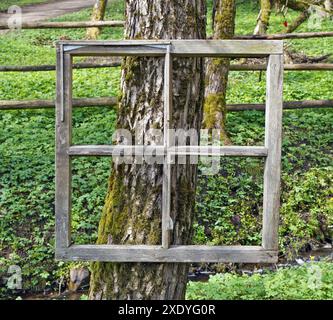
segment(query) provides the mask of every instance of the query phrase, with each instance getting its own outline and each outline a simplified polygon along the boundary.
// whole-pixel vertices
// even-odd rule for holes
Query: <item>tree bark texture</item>
[[[152,164],[117,164],[113,163],[106,200],[99,227],[98,244],[138,244],[161,245],[162,186],[162,165]],[[98,300],[103,299],[184,299],[189,266],[185,264],[113,263],[92,263],[90,299]],[[123,64],[121,87],[121,102],[118,109],[117,128],[129,129],[134,135],[137,131],[141,136],[151,129],[163,129],[163,82],[164,58],[148,58],[126,57]],[[160,0],[126,0],[126,16],[125,39],[204,39],[206,34],[206,15],[205,1],[201,0],[168,1]],[[204,63],[202,58],[178,58],[173,60],[173,127],[186,129],[193,128],[199,130],[202,122],[204,91]],[[197,172],[196,165],[180,165],[172,165],[172,181],[171,216],[174,222],[174,228],[171,238],[172,244],[187,244],[191,243]]]
[[[104,20],[105,13],[107,5],[108,0],[96,0],[96,2],[94,6],[91,20],[94,21],[100,21]],[[89,28],[87,29],[86,38],[88,40],[96,40],[100,34],[101,28],[95,27],[91,28]]]
[[[258,21],[254,31],[255,36],[256,35],[261,35],[266,34],[269,26],[269,22],[272,9],[272,0],[260,0],[260,12],[258,17]]]
[[[207,129],[217,129],[221,130],[221,137],[225,144],[232,144],[225,129],[226,113],[226,96],[230,63],[230,59],[213,58],[215,59],[207,59],[206,74],[206,87],[205,94],[204,117],[203,126]],[[236,9],[235,0],[218,0],[216,4],[216,11],[214,17],[214,30],[213,39],[229,39],[233,37],[235,28],[235,17]]]

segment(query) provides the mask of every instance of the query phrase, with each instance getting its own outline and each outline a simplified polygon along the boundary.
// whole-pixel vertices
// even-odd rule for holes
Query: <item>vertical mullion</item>
[[[70,246],[71,242],[71,160],[68,154],[68,150],[71,144],[72,118],[72,56],[63,52],[63,46],[59,45],[57,52],[57,88],[56,111],[56,192],[55,199],[56,221],[56,245],[57,251]]]
[[[166,249],[170,247],[170,232],[173,228],[172,224],[172,220],[170,216],[171,206],[171,165],[169,151],[170,143],[171,145],[170,138],[171,119],[172,109],[172,56],[170,50],[170,46],[167,46],[167,52],[165,57],[164,76],[164,146],[166,149],[166,155],[164,156],[163,171],[162,203],[162,247]]]
[[[268,149],[268,155],[265,162],[264,178],[263,217],[263,226],[262,245],[264,249],[271,250],[278,250],[278,232],[279,218],[280,196],[281,153],[282,129],[283,90],[283,55],[271,55],[268,62],[267,77],[267,85],[265,125],[265,145]]]

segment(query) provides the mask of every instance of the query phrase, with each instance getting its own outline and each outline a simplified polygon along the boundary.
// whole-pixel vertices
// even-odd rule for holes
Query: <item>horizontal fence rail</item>
[[[274,40],[295,39],[299,39],[318,38],[329,37],[333,37],[333,32],[331,31],[329,32],[314,32],[294,33],[275,34],[267,35],[237,35],[232,39],[243,40]]]
[[[32,72],[51,71],[55,71],[57,66],[53,65],[37,65],[35,66],[31,65],[29,66],[0,66],[0,72]],[[121,62],[106,62],[104,63],[79,63],[73,64],[73,69],[83,69],[96,68],[117,67],[121,66]],[[332,66],[333,68],[333,63]]]
[[[317,108],[333,108],[333,100],[306,100],[304,101],[285,101],[283,104],[283,109],[285,110],[296,109]],[[227,110],[236,112],[239,111],[256,110],[261,111],[265,111],[265,104],[230,104],[228,105],[227,106]]]
[[[333,70],[333,64],[323,63],[317,63],[313,64],[284,64],[284,70],[291,71],[326,71]],[[55,65],[38,65],[36,66],[0,66],[0,72],[32,72],[53,71],[57,70]],[[121,66],[121,62],[105,62],[103,63],[79,63],[73,64],[73,69],[81,69],[100,68],[117,67]],[[231,64],[230,69],[232,71],[264,71],[268,68],[266,64]]]
[[[55,100],[25,100],[21,101],[7,100],[9,101],[4,100],[0,101],[0,110],[13,110],[36,109],[50,109],[55,108]],[[117,98],[113,97],[105,97],[103,98],[89,98],[73,99],[73,107],[93,107],[114,106],[117,104]]]
[[[22,24],[21,29],[53,29],[74,28],[105,27],[124,27],[125,21],[87,21],[53,22],[46,22],[42,21],[40,22],[26,22]],[[273,40],[296,39],[318,38],[329,37],[333,37],[333,32],[305,32],[303,33],[286,33],[282,34],[262,35],[235,35],[232,39],[239,40]],[[1,20],[0,26],[0,30],[9,30],[10,28],[8,24]]]
[[[50,109],[55,108],[55,100],[25,100],[21,101],[7,100],[0,100],[0,110],[13,110],[36,109]],[[118,99],[115,97],[104,97],[100,98],[87,98],[73,99],[73,107],[115,107],[118,103]],[[307,100],[305,101],[285,101],[282,108],[286,110],[291,109],[319,108],[333,108],[333,100]],[[254,110],[265,111],[265,104],[227,104],[227,110],[236,112],[239,111]]]
[[[314,64],[285,64],[284,66],[284,70],[289,71],[326,71],[333,70],[333,64],[320,63],[316,63]],[[233,71],[266,71],[267,67],[266,64],[231,64],[230,66],[230,70]],[[1,67],[0,70],[1,72]]]

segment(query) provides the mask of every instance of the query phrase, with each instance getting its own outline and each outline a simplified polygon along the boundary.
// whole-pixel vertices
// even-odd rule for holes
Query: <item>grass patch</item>
[[[326,262],[321,262],[317,263],[310,263],[300,267],[287,268],[261,275],[257,274],[251,276],[228,273],[211,276],[207,283],[197,282],[190,282],[187,287],[186,299],[191,300],[329,300],[333,299],[333,272],[332,263]]]

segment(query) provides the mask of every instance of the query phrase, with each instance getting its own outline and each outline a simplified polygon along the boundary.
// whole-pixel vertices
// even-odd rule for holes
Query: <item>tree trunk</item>
[[[291,33],[295,31],[298,27],[306,21],[307,21],[310,16],[310,13],[308,9],[307,9],[303,11],[302,11],[296,19],[290,24],[289,25],[285,31],[285,33]]]
[[[256,35],[262,35],[266,34],[269,26],[269,22],[272,8],[271,9],[272,5],[271,0],[260,0],[260,12],[258,17],[258,21],[254,31],[255,36]]]
[[[94,21],[100,21],[104,20],[105,13],[107,5],[107,0],[96,0],[96,2],[94,6],[91,20]],[[89,28],[87,29],[86,38],[88,40],[96,40],[100,34],[101,28],[95,27],[91,28]]]
[[[217,129],[221,130],[221,137],[225,144],[232,144],[225,129],[226,113],[226,97],[230,59],[223,59],[207,59],[206,80],[205,102],[204,109],[204,119],[203,124],[206,129]],[[216,11],[214,17],[214,30],[213,39],[228,39],[233,38],[235,26],[235,15],[236,9],[235,0],[218,0],[216,6]]]
[[[98,244],[145,244],[154,245],[161,244],[162,166],[155,164],[130,165],[113,163],[108,192],[99,227]],[[109,263],[93,263],[90,294],[90,299],[184,299],[189,264]],[[125,37],[129,39],[205,39],[206,17],[205,0],[166,1],[162,0],[126,0],[126,14]],[[133,135],[137,132],[141,135],[151,128],[163,128],[163,81],[164,59],[158,58],[147,58],[127,57],[123,62],[122,83],[122,97],[118,112],[117,127],[130,130]],[[173,93],[173,127],[186,129],[191,128],[199,130],[202,122],[204,90],[204,64],[201,58],[178,58],[173,61],[174,66],[173,77],[174,82]],[[173,165],[172,170],[172,193],[171,216],[174,222],[174,229],[171,239],[171,244],[187,244],[191,242],[197,171],[196,165]]]

